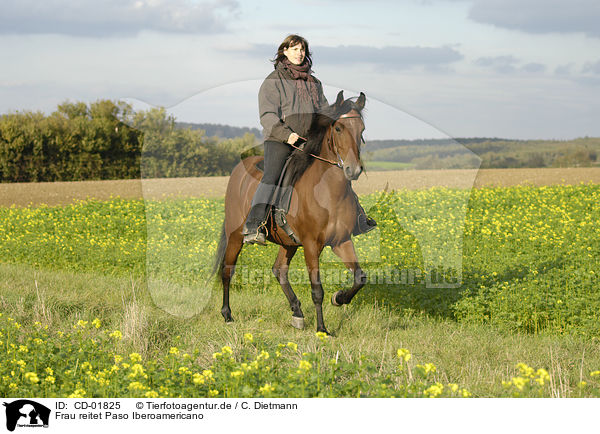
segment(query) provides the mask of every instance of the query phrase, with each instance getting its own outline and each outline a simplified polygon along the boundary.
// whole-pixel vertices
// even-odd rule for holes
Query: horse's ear
[[[343,91],[342,89],[338,94],[336,100],[334,104],[335,107],[340,107],[343,102],[344,102]]]
[[[359,111],[362,111],[365,105],[366,97],[364,93],[362,91],[356,102],[357,107]]]

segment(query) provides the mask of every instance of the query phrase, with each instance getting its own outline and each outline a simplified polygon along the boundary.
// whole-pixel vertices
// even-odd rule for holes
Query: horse
[[[357,220],[357,198],[351,188],[351,181],[357,179],[364,169],[360,156],[360,147],[365,126],[361,112],[364,107],[366,98],[361,91],[359,98],[345,100],[341,90],[334,104],[315,114],[303,148],[296,149],[290,157],[288,168],[293,188],[287,222],[303,246],[305,261],[311,285],[312,300],[316,310],[317,332],[329,333],[324,323],[322,307],[324,296],[319,270],[319,256],[327,244],[354,275],[352,288],[335,292],[331,298],[331,303],[336,306],[347,305],[366,283],[367,275],[360,267],[351,237],[352,231]],[[250,208],[252,199],[263,173],[256,166],[264,157],[252,156],[243,160],[233,169],[227,187],[225,199],[225,216],[211,274],[219,273],[222,281],[223,299],[221,313],[227,323],[233,321],[229,301],[229,289],[238,256],[243,246],[242,227]],[[280,228],[276,226],[267,234],[267,240],[280,245],[278,255],[272,267],[272,271],[288,300],[292,313],[292,326],[300,329],[304,328],[304,316],[301,305],[288,280],[289,265],[300,244],[294,241]]]

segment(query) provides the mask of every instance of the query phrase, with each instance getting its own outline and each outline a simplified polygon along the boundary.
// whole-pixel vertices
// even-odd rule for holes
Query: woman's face
[[[305,49],[301,43],[297,43],[297,44],[289,47],[283,50],[283,53],[286,57],[292,64],[299,65],[303,63],[305,56]]]

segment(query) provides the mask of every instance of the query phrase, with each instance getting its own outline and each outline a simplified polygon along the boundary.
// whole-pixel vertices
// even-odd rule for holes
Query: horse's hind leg
[[[242,237],[241,232],[237,231],[230,235],[228,240],[224,258],[221,276],[223,287],[223,304],[221,312],[226,322],[232,322],[233,320],[229,303],[229,291],[231,279],[234,273],[237,259],[242,247]]]
[[[281,286],[283,291],[289,302],[290,307],[293,313],[292,324],[295,328],[302,329],[304,326],[304,316],[300,306],[301,304],[293,290],[289,282],[288,277],[289,266],[292,259],[297,250],[298,246],[281,246],[276,260],[272,268],[272,271]]]
[[[356,294],[365,284],[367,280],[367,275],[361,268],[358,261],[352,241],[349,240],[333,248],[333,252],[343,261],[347,268],[353,272],[354,276],[354,282],[352,287],[347,290],[340,290],[333,294],[331,299],[331,303],[336,306],[339,306],[350,303],[352,299]]]

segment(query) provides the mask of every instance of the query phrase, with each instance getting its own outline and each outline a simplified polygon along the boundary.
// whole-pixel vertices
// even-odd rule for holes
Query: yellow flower
[[[157,392],[155,391],[149,391],[145,393],[145,397],[148,398],[157,398],[159,396]]]
[[[136,381],[129,383],[128,389],[132,391],[143,390],[146,388],[143,384],[137,381]]]
[[[267,394],[272,392],[276,389],[269,383],[266,383],[265,385],[259,388],[259,392],[263,394]]]
[[[116,364],[120,363],[123,359],[122,356],[118,355],[114,355],[114,363]]]
[[[78,326],[83,329],[84,327],[85,329],[89,321],[79,320],[76,325],[75,328]]]
[[[130,359],[132,363],[141,362],[142,359],[140,354],[138,353],[131,353],[129,356]]]
[[[443,390],[444,386],[440,383],[434,383],[436,384],[432,385],[424,391],[425,396],[431,397],[434,398],[440,396],[443,392]]]
[[[458,385],[454,383],[450,383],[449,385],[448,383],[448,387],[453,393],[457,391],[459,387],[458,386]]]
[[[528,380],[522,377],[513,377],[512,382],[515,387],[520,391],[521,391],[528,382]]]
[[[468,390],[463,388],[461,391],[461,396],[465,398],[471,397],[472,395]]]
[[[325,342],[327,340],[328,336],[325,332],[319,332],[321,331],[315,333],[316,337],[320,339],[321,342]]]
[[[120,340],[122,339],[122,335],[121,331],[117,330],[115,330],[109,334],[110,337],[115,339],[116,340]]]
[[[50,367],[46,367],[45,370],[46,373],[50,375],[53,375],[54,373],[53,369]]]
[[[309,361],[305,360],[300,360],[299,365],[299,372],[303,371],[307,371],[311,369],[312,368],[312,364]]]
[[[97,318],[96,318],[92,321],[92,325],[96,328],[97,328],[97,329],[101,327],[101,321]]]
[[[39,379],[36,373],[32,372],[26,372],[24,376],[26,380],[30,381],[31,383],[35,384],[39,382]]]
[[[260,361],[269,359],[270,356],[269,353],[263,350],[262,350],[260,354],[257,357],[257,361]]]
[[[411,354],[409,350],[405,348],[402,348],[397,350],[397,356],[402,359],[406,362],[408,362],[411,358]]]
[[[51,384],[55,384],[55,377],[50,375],[46,377],[44,381]]]
[[[170,354],[176,355],[179,354],[179,349],[176,347],[171,347],[169,351],[169,355]]]
[[[527,377],[534,377],[534,369],[526,364],[524,363],[519,363],[515,366],[520,370],[521,375]]]
[[[426,363],[425,365],[417,365],[416,367],[422,371],[424,375],[428,375],[430,373],[434,373],[436,372],[436,368],[434,364],[430,363]]]
[[[231,347],[227,346],[223,346],[221,350],[223,354],[227,354],[231,356],[233,353]]]
[[[78,388],[71,394],[67,396],[69,397],[67,398],[82,398],[86,395],[86,391],[84,389]]]
[[[210,370],[203,370],[202,375],[208,380],[212,380],[214,375],[212,371]]]
[[[194,373],[193,376],[192,380],[194,384],[199,385],[204,384],[205,380],[205,378],[202,374],[198,373]]]
[[[241,370],[237,370],[232,372],[231,371],[230,375],[232,378],[236,378],[240,377],[244,375],[244,372]]]
[[[131,371],[128,376],[130,378],[134,378],[138,376],[142,376],[146,378],[147,378],[147,376],[144,371],[144,369],[142,365],[138,363],[135,364],[131,366]]]
[[[208,395],[209,397],[213,397],[218,396],[219,393],[218,390],[212,389],[210,391],[209,389]]]
[[[20,345],[19,344],[19,348],[18,351],[21,352],[27,353],[28,352],[28,348],[26,346]]]
[[[298,347],[299,346],[295,343],[290,341],[290,342],[287,343],[287,347],[294,351],[297,351]]]
[[[244,340],[249,343],[252,343],[253,341],[253,335],[250,333],[246,333],[244,336]]]
[[[600,376],[600,370],[598,370],[591,372],[590,375],[591,377]]]
[[[550,380],[550,377],[548,373],[545,369],[538,369],[536,373],[536,376],[539,377],[534,380],[541,385],[543,385],[545,382]]]

